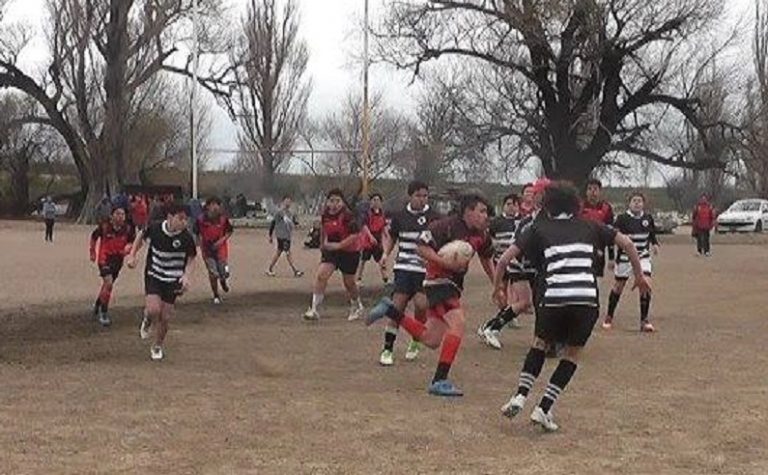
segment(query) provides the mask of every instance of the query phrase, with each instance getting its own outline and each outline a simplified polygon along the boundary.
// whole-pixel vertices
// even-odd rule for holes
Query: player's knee
[[[570,361],[577,364],[583,347],[567,345],[564,349],[563,358]]]

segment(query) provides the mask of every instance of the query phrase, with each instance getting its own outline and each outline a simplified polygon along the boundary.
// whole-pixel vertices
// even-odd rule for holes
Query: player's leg
[[[279,240],[276,248],[275,253],[269,265],[268,270],[264,273],[268,276],[273,277],[275,276],[275,268],[283,252],[281,244],[281,240]]]
[[[384,333],[384,345],[379,357],[379,363],[383,366],[391,366],[394,362],[394,347],[396,340],[399,326],[392,320],[387,320]],[[404,313],[410,299],[410,295],[400,292],[394,292],[392,298],[394,306],[400,313]]]
[[[606,316],[602,324],[602,327],[607,330],[612,328],[615,313],[619,303],[620,298],[626,285],[632,267],[625,263],[620,263],[616,265],[615,274],[615,282],[609,294],[608,307]]]
[[[650,293],[643,295],[641,294],[639,298],[640,300],[640,315],[641,319],[640,324],[640,329],[642,332],[646,332],[650,333],[656,330],[653,324],[649,320],[649,315],[652,295]],[[652,280],[650,274],[646,274],[646,278],[650,286]]]
[[[221,299],[219,293],[218,284],[220,279],[218,265],[216,259],[210,257],[206,257],[205,262],[208,274],[210,287],[212,291],[214,304],[221,304]]]
[[[512,277],[507,289],[508,305],[504,308],[500,310],[497,316],[484,323],[480,328],[478,333],[487,345],[497,349],[501,349],[502,345],[498,338],[499,334],[504,327],[511,322],[516,321],[517,317],[531,309],[533,300],[531,288],[529,282],[525,279]]]
[[[336,263],[325,261],[327,262],[321,262],[318,267],[313,287],[313,291],[311,305],[307,312],[303,315],[306,320],[315,320],[319,319],[319,309],[324,299],[327,286],[329,279],[336,270]]]
[[[427,314],[429,305],[428,300],[420,284],[412,299],[414,310],[414,318],[418,321],[425,323],[427,322]],[[406,351],[405,358],[408,361],[413,361],[417,359],[423,345],[416,339],[412,339]]]
[[[219,282],[222,289],[227,294],[230,290],[228,280],[230,276],[230,270],[227,259],[228,258],[220,257],[217,262],[217,267],[219,278]]]
[[[144,312],[145,318],[149,319],[153,328],[157,331],[160,327],[160,321],[163,309],[163,301],[158,287],[153,282],[151,286],[148,282],[147,287],[147,294],[145,298],[145,307]],[[153,343],[151,350],[151,356],[153,360],[158,359],[162,359],[162,349],[156,349]]]
[[[361,256],[358,267],[356,271],[356,279],[360,286],[362,285],[362,281],[365,267],[366,263],[370,258],[370,252],[367,250],[363,250],[360,254]]]
[[[291,250],[291,240],[286,240],[283,245],[283,252],[285,255],[288,263],[292,270],[295,277],[301,277],[304,275],[303,271],[299,270],[294,263]]]
[[[104,272],[102,276],[102,285],[100,289],[98,300],[99,304],[99,322],[102,326],[106,327],[111,325],[111,320],[108,314],[109,304],[111,300],[111,296],[113,289],[114,280],[112,274]]]
[[[428,326],[424,336],[424,343],[432,348],[436,340],[440,339],[440,350],[438,364],[429,391],[432,395],[445,396],[462,396],[463,392],[452,384],[448,378],[449,373],[459,350],[465,329],[465,314],[460,305],[458,298],[446,303],[446,308],[450,308],[442,318],[429,318]]]
[[[170,319],[171,319],[174,308],[174,303],[163,301],[161,307],[159,318],[156,319],[157,325],[155,332],[155,339],[151,354],[153,360],[162,360],[164,357],[164,344],[169,328]]]
[[[345,273],[342,272],[342,280],[348,296],[350,307],[348,318],[348,321],[353,321],[361,318],[364,312],[364,308],[360,297],[360,293],[356,278],[354,271],[350,268],[348,270],[353,272]]]
[[[389,280],[386,269],[386,262],[384,262],[384,252],[383,247],[379,246],[374,250],[373,258],[378,268],[382,281],[385,285],[389,283]]]

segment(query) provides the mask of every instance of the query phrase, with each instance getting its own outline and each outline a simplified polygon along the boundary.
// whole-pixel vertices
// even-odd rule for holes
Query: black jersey
[[[628,211],[617,216],[614,226],[616,230],[628,236],[632,241],[639,255],[640,259],[650,259],[651,255],[650,250],[651,245],[658,245],[655,229],[655,224],[653,218],[650,214],[645,213],[637,217]],[[617,257],[617,262],[624,263],[629,263],[629,258],[623,251],[619,250]]]
[[[415,211],[408,205],[392,215],[389,224],[389,233],[392,239],[398,241],[398,252],[393,269],[399,271],[413,272],[422,274],[426,274],[426,266],[424,260],[416,253],[421,234],[428,229],[429,224],[440,218],[440,214],[428,207],[420,211]]]
[[[177,283],[183,275],[188,261],[196,256],[196,248],[194,240],[190,232],[186,229],[178,233],[171,233],[168,229],[166,220],[160,223],[153,223],[143,232],[142,239],[150,241],[146,263],[145,276],[166,283]]]
[[[594,270],[595,249],[602,249],[614,241],[617,233],[614,229],[568,215],[564,215],[553,218],[537,220],[518,237],[516,244],[538,272],[538,283],[541,297],[540,306],[547,307],[580,306],[599,307],[599,302],[597,281]]]
[[[533,224],[542,220],[546,217],[545,213],[538,211],[534,213],[524,217],[520,222],[516,231],[515,241],[517,241],[524,231],[530,228]],[[532,275],[536,274],[537,270],[527,257],[524,256],[518,259],[519,265],[519,269],[525,274]]]

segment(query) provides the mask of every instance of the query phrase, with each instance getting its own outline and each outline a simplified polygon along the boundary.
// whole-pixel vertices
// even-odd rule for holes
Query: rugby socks
[[[517,316],[510,306],[500,312],[493,320],[490,324],[489,328],[494,331],[501,331],[506,325],[517,317]]]
[[[576,364],[568,360],[561,360],[551,378],[539,406],[545,413],[549,413],[551,409],[572,378],[577,368]]]
[[[651,294],[640,295],[640,302],[641,322],[646,322],[648,319],[649,310],[651,301]]]
[[[398,332],[398,328],[389,328],[389,327],[385,329],[384,336],[384,350],[389,351],[393,351]]]
[[[314,294],[313,292],[312,300],[311,309],[316,312],[317,312],[324,299],[324,294]]]
[[[545,351],[537,348],[531,348],[526,357],[520,376],[517,394],[527,397],[541,371],[545,361]]]
[[[453,334],[447,333],[443,338],[440,351],[439,362],[432,382],[446,380],[452,364],[455,359],[462,340],[461,337]]]
[[[609,295],[608,312],[607,314],[609,318],[613,318],[621,296],[621,294],[614,292],[612,289]]]
[[[99,300],[102,311],[106,313],[108,310],[109,303],[111,298],[111,289],[103,285],[100,292],[99,296]]]
[[[387,310],[387,316],[391,319],[411,335],[415,340],[420,340],[426,330],[426,324],[418,320],[413,316],[405,314],[393,306]]]

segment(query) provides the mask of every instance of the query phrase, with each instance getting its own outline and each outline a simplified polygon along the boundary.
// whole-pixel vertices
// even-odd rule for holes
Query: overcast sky
[[[312,78],[314,86],[310,102],[310,115],[321,116],[334,110],[350,89],[360,87],[360,67],[351,64],[350,55],[361,44],[353,39],[354,27],[362,17],[364,0],[299,0],[302,16],[301,33],[308,43],[310,50],[309,74]],[[371,80],[373,89],[382,91],[388,104],[408,110],[412,105],[413,88],[408,86],[409,75],[382,67],[373,67]],[[214,148],[236,149],[236,129],[222,111],[217,110],[212,144]],[[39,27],[43,0],[14,0],[12,7],[14,17],[23,18]],[[725,0],[729,23],[741,18],[751,21],[755,0]],[[32,47],[26,60],[32,63],[44,55],[44,48]],[[382,0],[370,0],[373,17],[381,13]],[[243,11],[248,0],[225,0],[237,10]],[[220,163],[225,157],[221,156],[216,161]]]

